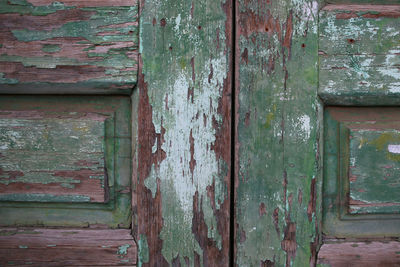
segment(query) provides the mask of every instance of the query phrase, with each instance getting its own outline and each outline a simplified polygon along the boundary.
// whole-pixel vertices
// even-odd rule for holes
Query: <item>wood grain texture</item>
[[[399,0],[325,0],[324,2],[327,4],[340,5],[346,5],[344,6],[352,5],[356,5],[354,4],[361,5],[367,5],[365,6],[372,5],[395,5],[400,4]]]
[[[311,266],[315,264],[317,247],[319,243],[320,219],[319,195],[321,182],[319,178],[319,127],[318,123],[320,107],[317,96],[317,56],[318,1],[295,0],[281,1],[260,1],[237,1],[236,30],[236,90],[237,132],[235,194],[235,262],[236,266]]]
[[[130,234],[130,230],[110,230],[66,229],[23,228],[0,228],[0,266],[19,266],[23,265],[36,266],[116,266],[125,265],[131,266],[136,265],[137,253],[137,249],[136,244]]]
[[[400,91],[400,71],[399,67],[400,37],[400,10],[399,6],[380,6],[368,5],[364,6],[350,5],[328,5],[320,13],[319,50],[320,69],[319,74],[319,94],[327,104],[396,105],[396,99]]]
[[[0,200],[4,201],[75,202],[105,202],[108,188],[106,178],[107,174],[105,170],[105,122],[107,116],[94,113],[82,113],[72,112],[68,114],[55,112],[51,113],[32,111],[12,111],[0,110],[0,117]]]
[[[0,93],[16,94],[25,93],[40,93],[61,94],[65,93],[84,94],[129,94],[136,83],[137,69],[137,36],[138,32],[137,19],[137,2],[132,0],[118,1],[75,1],[57,2],[40,0],[36,1],[12,1],[0,0]]]
[[[389,241],[349,242],[345,242],[338,240],[335,242],[330,241],[327,243],[323,244],[318,254],[318,262],[321,266],[332,267],[375,267],[400,266],[400,242],[393,241]]]
[[[138,233],[139,263],[143,266],[228,266],[230,241],[229,230],[231,143],[231,88],[232,2],[215,0],[187,1],[165,0],[159,1],[147,0],[141,2],[140,24],[141,28],[141,57],[138,87],[139,91],[138,124],[138,184],[137,188],[138,210]]]
[[[85,227],[95,226],[129,228],[131,221],[131,152],[130,97],[102,96],[35,96],[11,96],[3,95],[0,99],[0,133],[1,153],[0,164],[1,168],[0,181],[1,186],[0,225]]]

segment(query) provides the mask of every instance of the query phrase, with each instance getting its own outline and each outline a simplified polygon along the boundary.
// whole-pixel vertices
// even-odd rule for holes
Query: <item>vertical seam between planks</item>
[[[230,188],[231,195],[230,196],[230,208],[229,231],[229,266],[232,267],[235,265],[235,253],[234,249],[235,245],[235,192],[235,175],[239,175],[235,173],[236,166],[235,162],[236,138],[236,119],[235,121],[236,111],[235,107],[236,103],[236,96],[235,98],[236,90],[236,58],[235,56],[237,47],[236,40],[236,0],[231,0],[232,2],[231,31],[232,36],[231,41],[231,66],[229,70],[231,73],[231,123],[231,149]]]

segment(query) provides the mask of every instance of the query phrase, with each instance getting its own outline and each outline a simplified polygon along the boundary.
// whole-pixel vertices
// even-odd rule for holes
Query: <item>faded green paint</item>
[[[325,0],[324,2],[328,4],[366,4],[385,5],[398,4],[400,3],[399,0]]]
[[[229,113],[231,102],[228,94],[230,90],[229,65],[231,56],[229,39],[231,27],[225,28],[232,23],[227,13],[231,12],[230,1],[181,1],[168,0],[164,1],[143,1],[140,21],[140,51],[143,64],[140,75],[144,75],[144,84],[139,85],[139,90],[147,94],[148,102],[140,105],[150,105],[151,109],[145,114],[151,121],[156,138],[148,148],[154,156],[154,161],[148,158],[141,158],[142,153],[139,148],[139,168],[143,161],[152,162],[147,170],[140,170],[139,174],[146,175],[138,178],[144,188],[138,191],[138,199],[143,199],[138,216],[140,238],[146,238],[147,246],[143,247],[149,251],[148,262],[141,258],[139,264],[153,266],[171,264],[187,264],[191,266],[197,264],[226,266],[228,262],[229,238],[229,186],[230,164]],[[150,233],[144,225],[140,225],[141,220],[146,225],[152,220],[161,225],[158,233]],[[154,214],[152,205],[160,205],[161,215]],[[147,216],[155,216],[148,221],[142,220]],[[158,200],[161,195],[161,203],[151,203]],[[150,132],[143,135],[154,134]]]
[[[84,148],[101,148],[102,154],[96,158],[101,161],[101,166],[107,170],[108,189],[108,200],[104,203],[74,203],[74,201],[87,201],[87,196],[78,195],[74,196],[58,196],[62,190],[76,190],[79,186],[68,179],[60,179],[65,183],[69,182],[76,187],[71,189],[65,184],[54,194],[47,194],[43,199],[50,202],[46,203],[23,201],[14,202],[10,200],[25,200],[34,196],[35,201],[42,200],[42,195],[27,195],[1,202],[0,209],[0,224],[9,226],[16,225],[27,226],[38,225],[45,226],[88,227],[92,225],[106,225],[112,228],[130,228],[132,214],[131,207],[131,156],[130,101],[129,97],[111,97],[99,96],[93,97],[43,96],[37,97],[33,100],[28,96],[2,96],[0,117],[9,116],[8,121],[21,122],[39,128],[43,125],[52,126],[58,134],[54,133],[46,136],[53,136],[53,142],[39,141],[44,131],[31,130],[24,132],[19,128],[22,138],[16,142],[7,144],[16,148],[21,147],[48,153],[54,152],[61,153],[66,150],[83,149],[78,153],[91,154],[93,149]],[[56,155],[48,160],[61,168],[67,166],[70,161],[61,159]],[[66,136],[77,136],[81,136],[85,142],[81,145],[74,139],[64,142]],[[23,119],[22,114],[36,115],[36,124],[32,122],[35,116],[31,117],[32,121]],[[84,161],[77,161],[76,169],[87,168]],[[1,129],[7,129],[12,126],[8,124]],[[87,181],[97,181],[94,176]],[[69,201],[60,204],[54,201]],[[99,184],[99,189],[103,192],[105,191]],[[37,135],[38,139],[28,137]],[[62,127],[60,121],[66,122]],[[15,184],[10,181],[7,186]],[[48,120],[42,119],[45,114]],[[52,185],[51,182],[42,186]],[[3,170],[1,177],[5,175]],[[39,142],[43,146],[38,146]],[[34,166],[34,162],[29,166]],[[5,184],[0,182],[0,186]]]
[[[43,44],[42,50],[43,52],[52,53],[58,52],[62,49],[61,46],[62,45],[53,44],[55,45],[51,44],[45,44],[44,46]]]
[[[21,194],[1,194],[0,197],[0,201],[14,201],[35,202],[90,202],[90,197],[86,196],[78,195],[62,195],[40,194],[35,194],[23,193]]]
[[[104,202],[104,185],[105,121],[107,117],[100,114],[80,113],[75,112],[65,113],[45,113],[24,111],[16,112],[0,111],[0,151],[2,158],[0,165],[1,172],[0,177],[0,184],[8,185],[16,183],[25,183],[26,198],[23,193],[17,194],[9,194],[16,191],[9,189],[0,191],[0,199],[14,201],[42,201],[51,202],[70,201],[75,202],[79,201],[90,202],[92,197],[94,202]],[[73,196],[75,190],[70,190],[69,194],[62,196],[50,195],[46,201],[46,194],[35,194],[36,190],[42,190],[56,194],[55,188],[46,187],[30,189],[29,184],[40,184],[53,186],[58,183],[60,187],[72,189],[84,179],[97,179],[97,190],[92,187],[87,196],[79,195]]]
[[[2,86],[0,93],[117,93],[129,94],[136,83],[137,71],[137,46],[138,42],[137,11],[137,5],[129,6],[106,6],[84,7],[66,6],[60,2],[54,2],[46,6],[35,6],[27,1],[12,1],[0,0],[0,24],[12,38],[5,38],[0,49],[0,69],[5,69],[0,80]],[[32,78],[30,66],[37,69],[37,75]],[[5,68],[8,64],[19,70],[14,72],[11,68]],[[75,69],[65,67],[74,65]],[[25,68],[19,68],[21,63]]]
[[[118,247],[118,249],[117,254],[123,257],[123,255],[127,255],[127,251],[129,247],[130,249],[131,245],[129,244],[125,244]]]
[[[351,138],[349,143],[350,163],[349,169],[350,183],[350,198],[354,201],[359,201],[363,203],[350,203],[350,213],[392,213],[398,211],[400,206],[400,194],[398,194],[400,187],[400,159],[399,155],[400,151],[400,132],[389,128],[384,131],[371,131],[367,129],[364,130],[350,131]]]
[[[17,234],[40,234],[43,232],[28,230],[0,230],[0,236],[11,236]]]
[[[61,2],[56,2],[56,1],[51,4],[47,6],[34,6],[26,0],[0,0],[0,14],[15,13],[22,15],[26,15],[43,16],[57,12],[59,10],[64,10],[73,8],[75,7],[67,7]]]
[[[235,261],[238,266],[308,266],[315,263],[315,254],[319,241],[319,202],[316,198],[321,183],[319,170],[318,151],[319,127],[318,123],[320,107],[317,96],[317,33],[319,5],[317,1],[288,0],[286,1],[237,1],[237,43],[236,64],[238,68],[238,81],[236,85],[238,106],[238,171],[236,175],[236,247]]]
[[[400,31],[399,20],[397,16],[393,17],[382,12],[376,12],[371,5],[371,11],[364,11],[360,12],[339,10],[333,11],[320,11],[319,51],[320,49],[319,93],[326,103],[330,104],[397,105],[396,98],[400,91],[400,72],[398,68],[400,45],[399,39]]]
[[[138,244],[138,256],[139,266],[140,266],[144,263],[148,263],[149,261],[149,250],[146,236],[144,235],[140,235],[140,238]]]

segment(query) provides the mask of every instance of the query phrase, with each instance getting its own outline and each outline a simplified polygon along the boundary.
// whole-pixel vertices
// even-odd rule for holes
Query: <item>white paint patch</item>
[[[181,14],[178,14],[178,15],[175,20],[175,23],[174,30],[177,31],[179,30],[181,19]]]
[[[350,166],[355,166],[356,162],[356,159],[353,157],[351,157],[350,160]]]
[[[398,82],[391,84],[389,87],[389,92],[392,93],[400,93],[400,82]]]
[[[311,2],[303,3],[303,20],[307,20],[312,21],[316,20],[316,19],[318,12],[318,3],[317,1],[313,1]]]
[[[318,19],[318,1],[315,1],[305,2],[301,0],[293,0],[292,2],[294,7],[293,10],[298,10],[300,11],[298,15],[300,18],[296,23],[296,27],[295,31],[297,31],[304,34],[307,31],[317,34],[317,23],[316,23]],[[278,1],[279,4],[283,1]],[[315,23],[310,23],[310,22],[314,22]]]
[[[299,118],[300,124],[301,129],[307,139],[310,138],[311,131],[310,118],[308,115],[304,115]]]
[[[390,153],[399,154],[400,154],[400,145],[396,145],[390,144],[388,146],[388,150]]]
[[[394,67],[393,65],[396,64],[396,61],[398,57],[398,55],[387,55],[385,59],[385,62],[386,68],[379,68],[378,71],[383,75],[391,77],[396,79],[400,79],[400,71],[399,69]]]

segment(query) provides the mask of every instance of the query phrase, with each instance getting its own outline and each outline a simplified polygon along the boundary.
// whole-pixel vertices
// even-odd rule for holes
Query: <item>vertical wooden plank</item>
[[[145,0],[141,2],[140,27],[140,51],[138,129],[138,222],[139,264],[143,266],[194,266],[227,266],[229,262],[229,226],[231,150],[230,146],[231,80],[231,1],[199,0],[184,1],[174,0]]]
[[[238,169],[235,180],[235,260],[237,266],[306,266],[315,264],[317,247],[319,243],[319,201],[316,196],[320,191],[318,144],[319,128],[317,121],[321,110],[317,97],[317,45],[318,1],[313,0],[259,1],[244,1],[238,0],[236,8],[236,78],[237,141],[236,148]]]

